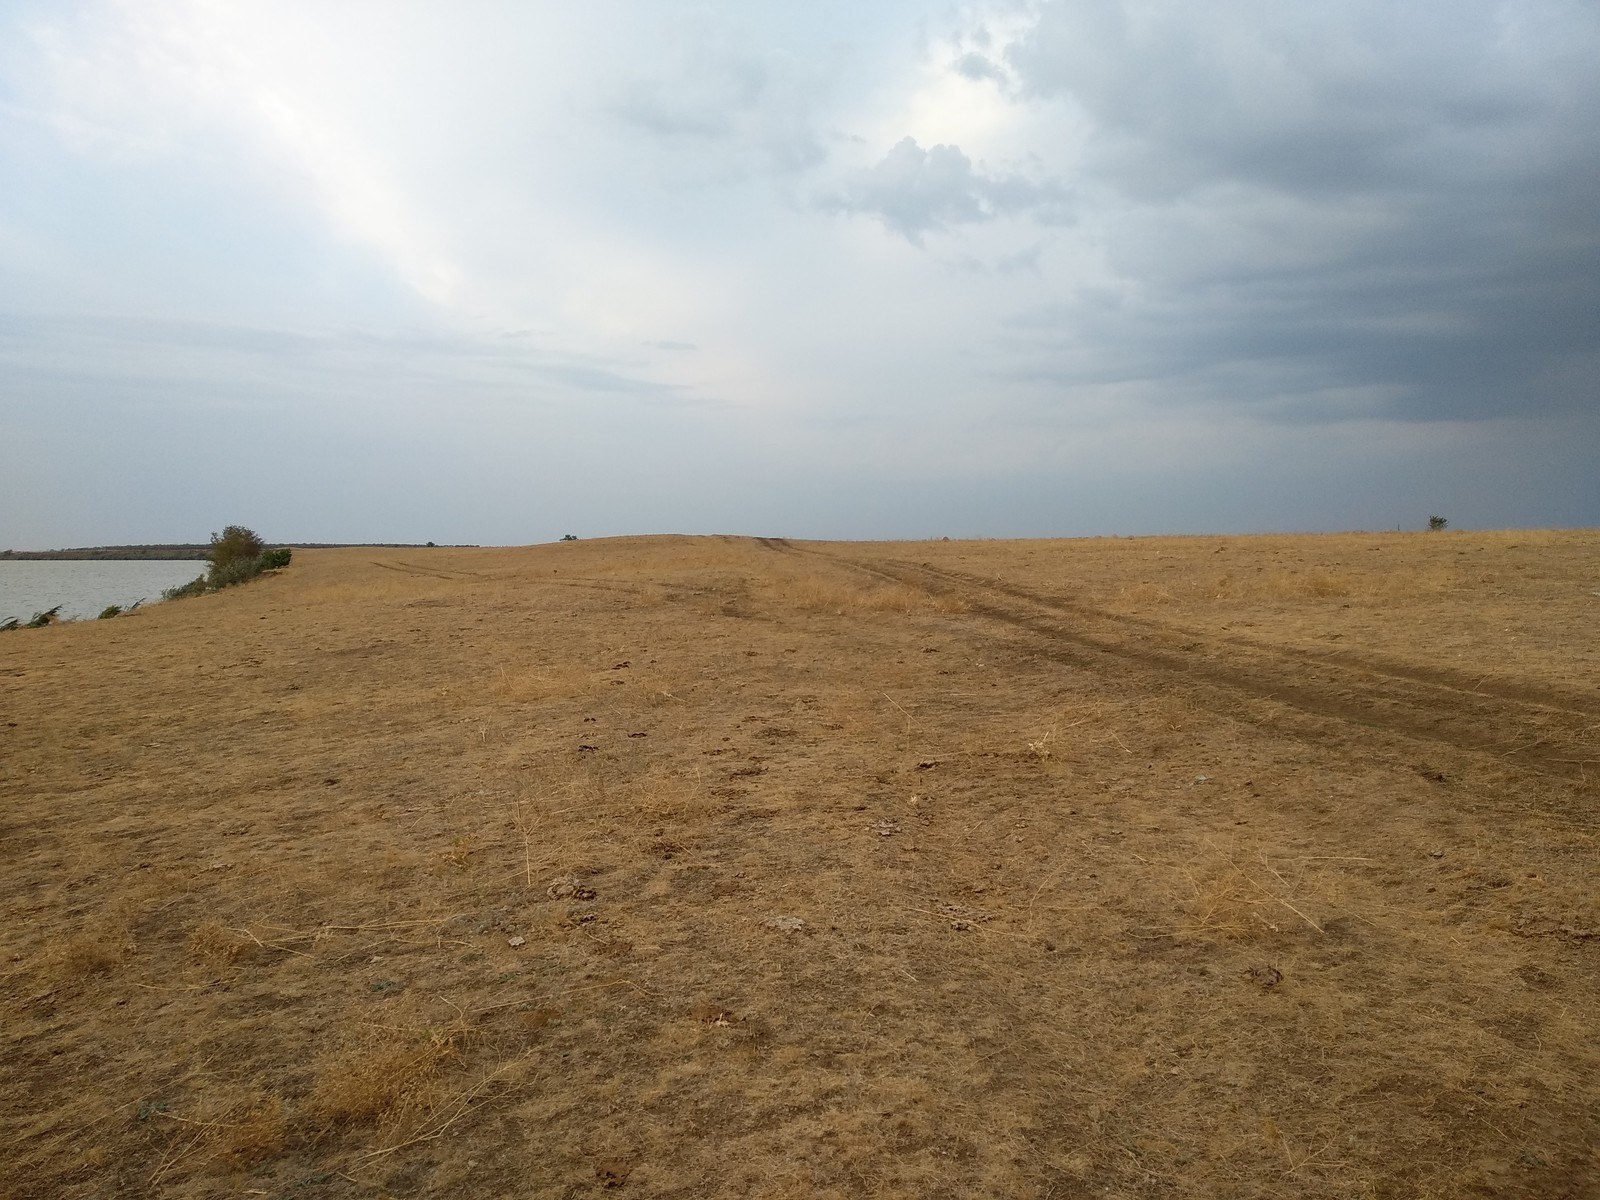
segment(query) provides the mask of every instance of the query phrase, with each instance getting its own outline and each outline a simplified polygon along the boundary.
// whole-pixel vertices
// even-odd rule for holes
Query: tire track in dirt
[[[371,566],[408,575],[430,577],[452,582],[481,577],[477,572],[464,571],[435,568],[426,568],[397,560],[393,562],[384,562],[372,559]]]
[[[1016,585],[907,561],[864,561],[809,548],[802,550],[778,539],[761,539],[769,549],[810,554],[926,593],[960,596],[973,612],[1034,636],[1049,659],[1082,669],[1126,671],[1129,665],[1159,674],[1166,688],[1182,687],[1206,707],[1261,724],[1244,701],[1261,699],[1321,719],[1431,743],[1541,773],[1588,783],[1600,772],[1600,752],[1595,733],[1600,714],[1569,697],[1547,696],[1532,687],[1514,690],[1539,695],[1537,701],[1508,693],[1514,689],[1471,691],[1423,669],[1386,670],[1376,664],[1329,660],[1294,650],[1211,636],[1033,593]]]
[[[1320,652],[1297,647],[1268,645],[1245,637],[1210,635],[1185,627],[1128,614],[1113,613],[1066,598],[1033,591],[1001,579],[982,577],[938,567],[901,561],[894,565],[915,569],[959,586],[995,591],[1028,604],[1124,627],[1133,634],[1143,633],[1167,639],[1177,637],[1236,648],[1248,654],[1268,654],[1295,663],[1316,662],[1359,671],[1364,674],[1402,679],[1478,696],[1487,696],[1559,710],[1600,722],[1600,703],[1546,686],[1490,680],[1443,667],[1431,667],[1345,651]]]

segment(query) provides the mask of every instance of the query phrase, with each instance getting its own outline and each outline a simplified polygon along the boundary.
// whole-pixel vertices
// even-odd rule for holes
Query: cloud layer
[[[698,6],[596,3],[564,13],[491,2],[463,15],[429,5],[19,2],[0,10],[0,377],[16,420],[0,448],[0,543],[178,539],[237,518],[297,537],[496,541],[663,527],[861,534],[1393,525],[1449,507],[1455,524],[1600,523],[1590,460],[1600,440],[1600,10],[1575,0],[1285,7],[1256,0],[1066,0],[967,7],[747,4],[734,17]],[[208,470],[173,447],[229,445],[248,435],[303,455],[292,496],[275,470]]]
[[[880,161],[854,174],[840,194],[823,205],[844,212],[871,214],[914,245],[922,246],[926,234],[1015,214],[1026,214],[1045,224],[1064,224],[1070,219],[1069,196],[1054,180],[1035,181],[1017,173],[991,174],[976,168],[959,147],[940,144],[924,150],[911,136],[895,144]]]
[[[1335,419],[1342,413],[1432,420],[1522,416],[1593,409],[1597,340],[1590,314],[1600,309],[1600,77],[1589,67],[1600,53],[1600,21],[1592,7],[1560,4],[1352,5],[1307,12],[1241,3],[1203,12],[1178,5],[1056,4],[999,55],[995,72],[1012,95],[1060,103],[1080,113],[1089,131],[1080,161],[1121,215],[1108,218],[1116,272],[1145,298],[1113,331],[1095,321],[1095,338],[1128,345],[1154,379],[1246,364],[1269,367],[1261,394],[1289,419]],[[1034,312],[1037,351],[1072,379],[1081,348],[1082,310],[1069,305]]]

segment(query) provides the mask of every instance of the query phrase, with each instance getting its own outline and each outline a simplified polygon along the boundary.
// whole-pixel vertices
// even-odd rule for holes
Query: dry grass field
[[[833,544],[723,538],[638,538],[495,550],[321,550],[250,586],[129,615],[0,636],[0,1197],[546,1197],[1575,1197],[1600,1195],[1600,533],[1580,532]]]

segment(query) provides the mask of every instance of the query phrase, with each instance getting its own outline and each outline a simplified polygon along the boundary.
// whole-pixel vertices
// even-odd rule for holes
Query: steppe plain
[[[660,536],[490,550],[331,550],[299,553],[286,572],[222,593],[0,639],[0,1197],[561,1197],[1543,1197],[1600,1195],[1600,532],[1571,531],[857,544]]]

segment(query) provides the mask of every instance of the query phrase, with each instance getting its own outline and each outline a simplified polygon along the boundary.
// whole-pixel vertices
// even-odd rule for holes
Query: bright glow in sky
[[[0,0],[0,548],[191,540],[236,521],[277,540],[513,543],[656,530],[887,537],[1420,527],[1436,512],[1463,526],[1600,525],[1600,8],[1582,0],[1306,4],[1103,0],[936,4],[411,3],[404,0]]]

